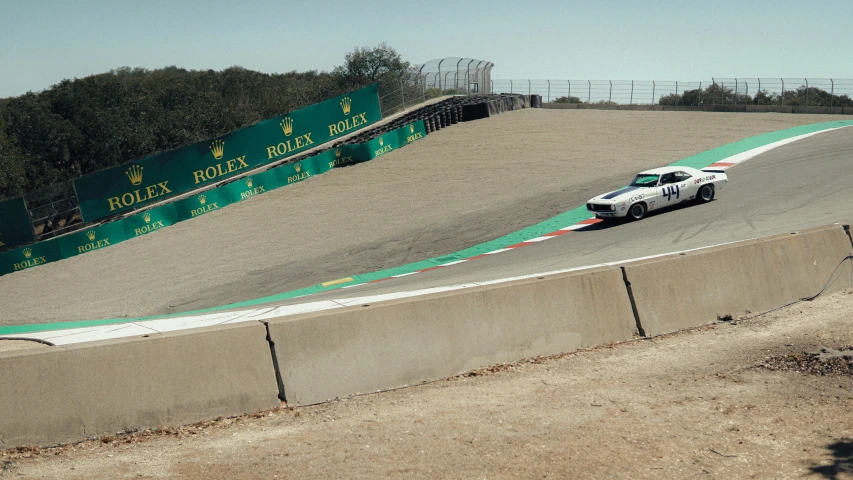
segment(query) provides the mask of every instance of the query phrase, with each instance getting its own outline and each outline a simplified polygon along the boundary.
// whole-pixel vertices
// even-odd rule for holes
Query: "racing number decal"
[[[677,200],[680,195],[680,190],[678,185],[673,185],[662,188],[662,195],[667,197],[667,201],[671,201],[673,194]]]

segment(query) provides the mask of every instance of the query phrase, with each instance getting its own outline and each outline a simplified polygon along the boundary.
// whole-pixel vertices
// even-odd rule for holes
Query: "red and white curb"
[[[541,277],[599,267],[621,265],[630,262],[706,249],[738,242],[729,242],[710,246],[619,261],[486,281],[375,295],[309,302],[299,304],[266,307],[160,319],[110,325],[1,336],[2,339],[25,340],[36,340],[54,345],[66,345],[93,341],[159,334],[174,331],[211,326],[265,320],[300,314],[368,304],[396,299],[416,297],[436,293],[452,291],[525,279]],[[481,258],[502,253],[551,239],[600,222],[593,217],[528,240],[483,254],[417,271],[393,276],[388,278],[397,278],[464,263]],[[775,148],[821,133],[846,127],[839,127],[793,137],[775,142],[728,157],[705,168],[715,168],[724,170]],[[343,287],[343,289],[366,285],[362,283]],[[388,279],[381,279],[367,283],[374,283]]]

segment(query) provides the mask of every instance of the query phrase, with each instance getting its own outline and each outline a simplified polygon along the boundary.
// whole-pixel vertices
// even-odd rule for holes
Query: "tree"
[[[411,67],[410,63],[403,60],[400,54],[384,42],[374,48],[356,47],[353,51],[346,54],[344,64],[336,67],[333,71],[341,86],[347,89],[357,89],[376,82],[386,86],[394,85],[400,78],[409,74]]]
[[[0,100],[0,198],[17,196],[41,189],[110,167],[215,137],[374,83],[379,81],[383,112],[388,113],[417,97],[422,97],[422,86],[407,62],[386,43],[373,48],[360,47],[347,54],[343,65],[335,68],[333,72],[315,71],[266,74],[235,66],[222,70],[189,70],[173,66],[153,70],[125,67],[79,79],[65,80],[43,91]],[[400,89],[401,79],[406,90]]]
[[[0,201],[23,195],[26,191],[27,180],[26,179],[25,158],[18,152],[14,142],[5,133],[5,126],[2,115],[0,115]]]

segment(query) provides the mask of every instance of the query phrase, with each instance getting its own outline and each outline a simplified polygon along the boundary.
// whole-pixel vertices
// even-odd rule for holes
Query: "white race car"
[[[626,217],[632,220],[642,219],[648,212],[690,201],[706,203],[714,199],[716,190],[728,181],[727,175],[720,170],[707,169],[703,170],[680,166],[667,166],[638,173],[629,186],[590,199],[587,204],[587,209],[595,214],[595,217],[603,220]]]

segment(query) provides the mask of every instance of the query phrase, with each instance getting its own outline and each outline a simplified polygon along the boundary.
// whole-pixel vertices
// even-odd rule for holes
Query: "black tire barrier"
[[[468,104],[462,106],[462,117],[463,121],[471,121],[489,117],[491,115],[490,108],[490,102],[483,102]]]
[[[542,104],[542,99],[541,95],[533,94],[535,95],[531,95],[531,108],[541,108]]]
[[[531,95],[523,95],[521,96],[522,108],[531,108]]]

